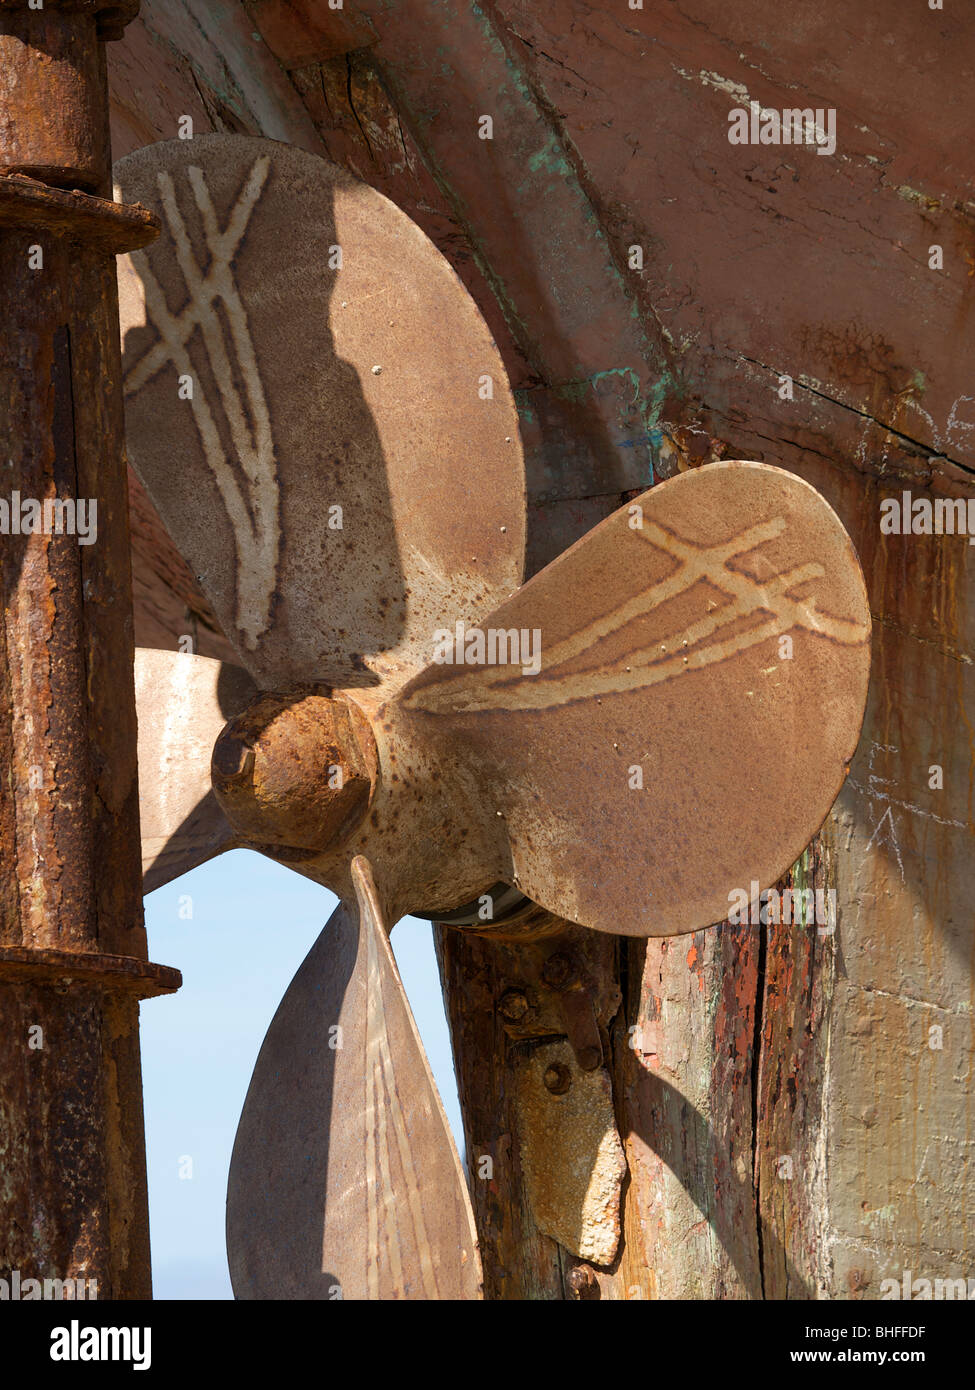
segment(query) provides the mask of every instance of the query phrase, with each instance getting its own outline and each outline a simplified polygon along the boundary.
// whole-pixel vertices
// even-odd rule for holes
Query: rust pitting
[[[0,1231],[0,1272],[97,1278],[100,1297],[147,1297],[150,1289],[137,999],[178,987],[179,973],[148,963],[141,917],[129,555],[113,256],[152,240],[159,224],[147,210],[112,204],[104,55],[100,46],[138,6],[48,2],[41,8],[0,0],[0,171],[0,279],[4,286],[4,335],[9,348],[0,367],[0,452],[8,462],[10,498],[83,501],[96,507],[95,544],[82,546],[74,533],[5,535],[0,555],[3,595],[0,650],[0,745],[5,773],[0,798],[0,1015],[0,1112],[2,1116],[4,1222]],[[30,1029],[43,1029],[44,1047],[29,1048]],[[29,265],[28,247],[41,246],[43,265]]]

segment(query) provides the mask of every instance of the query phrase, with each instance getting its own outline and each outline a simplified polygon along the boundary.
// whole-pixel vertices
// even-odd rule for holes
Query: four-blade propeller
[[[860,568],[844,527],[817,491],[784,470],[746,461],[708,465],[661,484],[612,516],[521,588],[525,518],[524,477],[515,411],[501,361],[477,310],[434,246],[388,201],[312,155],[265,141],[216,136],[149,147],[116,166],[122,195],[162,214],[164,237],[123,265],[120,290],[130,459],[240,655],[243,671],[177,653],[139,653],[140,761],[147,889],[234,845],[252,846],[336,891],[342,902],[284,996],[256,1064],[235,1145],[228,1195],[228,1248],[238,1297],[478,1297],[480,1270],[467,1187],[388,944],[388,929],[409,912],[443,916],[507,883],[550,912],[600,931],[640,936],[682,933],[725,918],[731,892],[767,888],[792,864],[827,817],[857,743],[869,674],[870,617]]]

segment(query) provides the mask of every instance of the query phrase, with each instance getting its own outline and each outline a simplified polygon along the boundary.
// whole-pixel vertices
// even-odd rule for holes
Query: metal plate
[[[233,1286],[238,1299],[472,1299],[480,1297],[481,1270],[469,1197],[463,1171],[391,951],[367,860],[352,861],[358,903],[341,903],[294,978],[270,1026],[255,1067],[235,1141],[228,1188],[227,1243]]]
[[[613,1262],[621,1239],[620,1214],[621,1185],[628,1169],[616,1123],[610,1075],[604,1068],[582,1071],[567,1040],[545,1042],[512,1057],[513,1091],[522,1169],[528,1203],[537,1228],[579,1259],[606,1266]],[[545,1080],[556,1068],[564,1074],[566,1083],[555,1091]]]
[[[446,260],[408,217],[378,193],[312,154],[270,141],[213,135],[149,146],[121,160],[115,168],[120,196],[159,212],[164,231],[153,247],[119,262],[128,453],[170,534],[191,566],[242,661],[264,688],[298,679],[354,687],[401,682],[429,661],[433,631],[461,612],[472,619],[491,610],[515,589],[523,576],[524,474],[516,412],[500,357],[479,312]]]
[[[731,462],[706,466],[663,483],[609,518],[532,580],[483,624],[485,630],[538,632],[539,673],[525,675],[521,664],[433,665],[401,693],[400,705],[416,722],[416,733],[479,780],[482,807],[504,825],[511,861],[494,867],[535,901],[568,920],[622,935],[671,935],[723,920],[742,891],[752,898],[780,878],[819,829],[842,783],[860,733],[870,666],[870,616],[862,574],[849,537],[823,496],[794,475],[762,464]]]

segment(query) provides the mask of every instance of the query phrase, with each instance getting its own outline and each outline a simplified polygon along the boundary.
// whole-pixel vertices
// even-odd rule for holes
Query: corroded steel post
[[[138,998],[178,988],[179,973],[148,963],[141,898],[129,546],[114,256],[152,241],[158,226],[148,212],[111,203],[105,39],[119,37],[139,2],[107,7],[98,0],[0,0],[0,588],[0,1276],[96,1280],[98,1298],[147,1298],[151,1291],[138,1029]]]

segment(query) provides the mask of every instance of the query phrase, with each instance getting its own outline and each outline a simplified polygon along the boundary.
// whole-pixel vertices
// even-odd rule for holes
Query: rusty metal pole
[[[151,1294],[138,1024],[139,998],[178,988],[178,972],[148,963],[141,897],[130,570],[115,254],[148,244],[159,230],[150,213],[112,203],[105,40],[119,37],[139,2],[106,7],[103,0],[0,0],[0,799],[0,1276],[96,1280],[98,1298],[143,1298]]]

